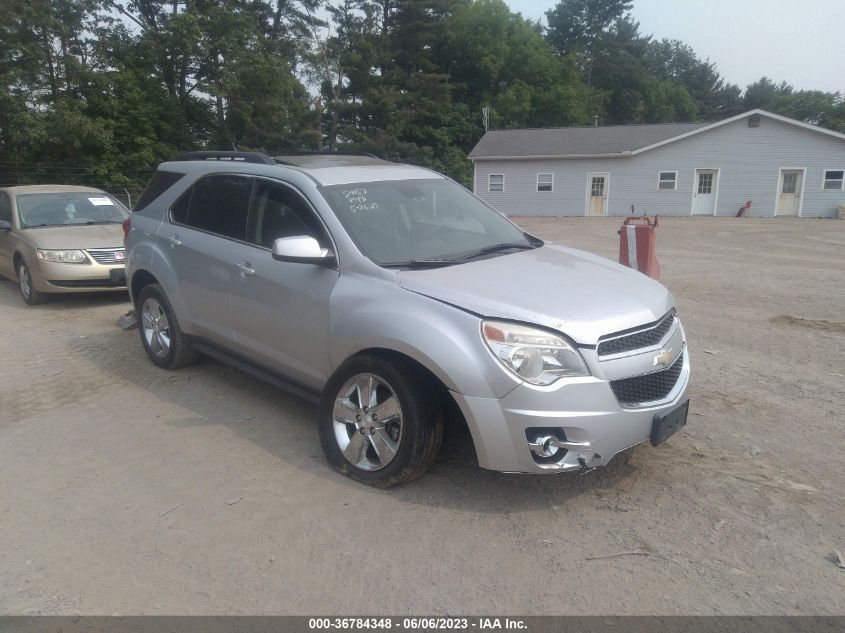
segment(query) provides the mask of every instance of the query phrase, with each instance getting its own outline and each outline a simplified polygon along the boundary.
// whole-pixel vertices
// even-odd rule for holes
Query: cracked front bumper
[[[605,466],[618,452],[649,440],[655,415],[670,411],[685,401],[690,372],[688,350],[684,347],[681,373],[674,387],[667,397],[652,406],[646,403],[636,408],[622,408],[607,381],[596,377],[577,379],[549,388],[534,387],[523,383],[501,399],[481,398],[452,393],[464,416],[472,434],[480,467],[499,471],[526,473],[553,473]],[[525,430],[538,428],[555,432],[570,445],[560,459],[539,463],[532,454],[530,442]]]

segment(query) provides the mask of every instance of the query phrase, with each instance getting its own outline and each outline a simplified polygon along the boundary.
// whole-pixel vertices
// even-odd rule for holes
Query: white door
[[[692,215],[713,215],[715,206],[717,187],[717,170],[707,169],[697,169],[694,185],[692,211]]]
[[[609,174],[603,173],[601,174],[588,174],[587,179],[587,201],[586,216],[605,216],[607,211],[607,205],[609,182]]]
[[[803,170],[789,169],[782,169],[780,172],[780,182],[777,206],[777,215],[782,216],[797,216],[800,208],[800,197],[802,188],[803,174]]]

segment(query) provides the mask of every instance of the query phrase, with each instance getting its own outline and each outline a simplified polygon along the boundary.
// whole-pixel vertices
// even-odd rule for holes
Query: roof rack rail
[[[278,163],[272,158],[265,154],[257,152],[221,151],[194,151],[184,153],[171,160],[176,161],[228,161],[274,165]]]
[[[292,152],[273,157],[273,159],[276,163],[287,164],[285,160],[287,158],[293,157],[326,156],[365,157],[383,160],[381,156],[369,152],[357,151],[341,151],[308,151]]]

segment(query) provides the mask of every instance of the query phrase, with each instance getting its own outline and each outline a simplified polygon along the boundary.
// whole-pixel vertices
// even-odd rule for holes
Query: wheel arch
[[[137,298],[143,288],[151,284],[161,283],[159,281],[152,273],[145,269],[139,269],[133,273],[129,284],[130,298],[134,306],[137,301]]]
[[[451,390],[447,385],[438,375],[439,368],[434,370],[418,359],[401,351],[389,347],[379,346],[362,348],[348,357],[346,361],[364,356],[374,357],[395,362],[403,363],[413,368],[419,375],[421,379],[427,381],[432,389],[437,394],[441,409],[444,423],[447,427],[457,425],[461,426],[468,430],[474,454],[478,457],[478,451],[475,437],[465,418],[462,410],[452,394]]]
[[[12,259],[13,267],[14,269],[15,279],[18,279],[18,269],[21,262],[25,260],[24,254],[18,249],[14,253]]]

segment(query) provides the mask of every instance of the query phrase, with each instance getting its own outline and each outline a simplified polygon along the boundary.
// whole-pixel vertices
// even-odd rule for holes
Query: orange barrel
[[[654,279],[660,279],[660,267],[656,255],[656,229],[658,225],[658,217],[638,216],[630,216],[625,218],[622,228],[619,232],[620,238],[619,263],[633,268]]]

